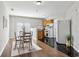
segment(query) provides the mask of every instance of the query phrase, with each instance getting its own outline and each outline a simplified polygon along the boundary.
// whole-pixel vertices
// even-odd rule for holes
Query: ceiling
[[[69,9],[67,8],[71,8],[70,7],[73,3],[74,2],[66,1],[42,1],[42,4],[40,5],[36,5],[36,2],[34,1],[6,1],[5,3],[6,5],[9,10],[10,15],[14,15],[23,16],[33,17],[46,18],[63,18],[65,14],[65,12]],[[15,9],[13,11],[10,9]]]

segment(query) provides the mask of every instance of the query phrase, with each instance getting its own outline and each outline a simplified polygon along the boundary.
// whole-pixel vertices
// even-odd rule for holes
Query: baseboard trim
[[[55,43],[61,45],[67,45],[62,43],[57,42]]]
[[[1,56],[9,40],[8,38],[4,45],[0,53],[0,57]]]

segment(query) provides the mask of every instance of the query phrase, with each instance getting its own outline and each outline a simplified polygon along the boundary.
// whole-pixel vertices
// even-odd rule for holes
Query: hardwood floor
[[[24,54],[16,56],[14,57],[69,57],[67,55],[51,47],[40,41],[38,41],[38,45],[42,48],[42,50],[34,52]],[[10,39],[3,52],[1,56],[2,57],[11,57],[12,42],[14,40]]]
[[[11,56],[11,52],[12,44],[13,40],[11,40],[13,39],[9,40],[1,56],[2,57],[10,57]]]

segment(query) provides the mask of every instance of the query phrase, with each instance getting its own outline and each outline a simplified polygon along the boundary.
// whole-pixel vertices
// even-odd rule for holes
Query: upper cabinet
[[[54,20],[52,19],[46,19],[44,20],[43,21],[43,26],[46,26],[54,22]]]

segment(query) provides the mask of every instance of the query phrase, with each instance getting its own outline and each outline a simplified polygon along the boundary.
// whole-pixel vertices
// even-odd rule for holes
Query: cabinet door
[[[43,42],[44,42],[44,31],[42,30],[38,30],[38,39]]]

